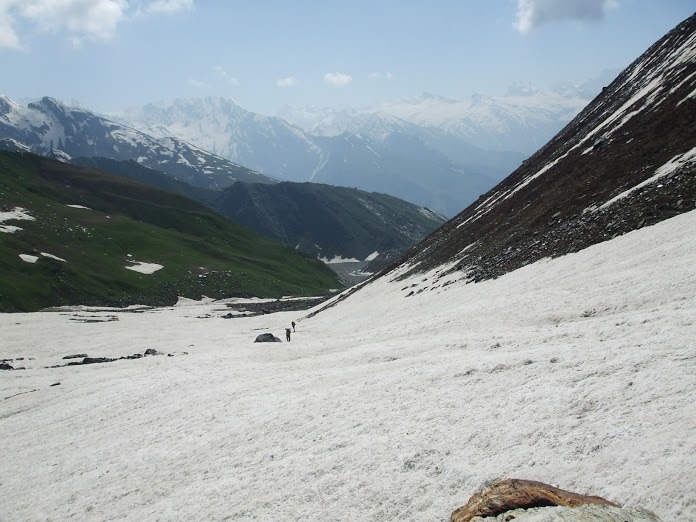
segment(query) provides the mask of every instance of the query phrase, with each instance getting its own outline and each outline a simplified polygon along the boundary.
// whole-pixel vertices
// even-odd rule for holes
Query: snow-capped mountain
[[[145,132],[162,137],[176,136],[267,175],[292,181],[312,181],[387,193],[449,216],[453,215],[517,166],[522,160],[522,154],[493,153],[472,146],[457,137],[432,128],[426,128],[384,113],[362,114],[351,117],[340,134],[331,136],[315,136],[277,117],[268,117],[246,111],[231,100],[219,98],[203,98],[151,104],[129,113],[120,120]]]
[[[441,267],[444,273],[458,272],[461,277],[477,281],[496,277],[545,257],[563,255],[693,209],[696,204],[696,153],[696,18],[695,14],[666,35],[619,75],[601,94],[548,143],[507,178],[412,250],[406,261],[410,271],[425,271]]]
[[[513,85],[503,97],[477,95],[465,100],[456,100],[426,93],[419,97],[357,109],[282,108],[276,118],[248,112],[229,99],[211,97],[154,103],[127,112],[120,121],[159,137],[175,136],[266,175],[287,180],[321,182],[387,193],[452,216],[510,172],[556,133],[586,105],[607,80],[601,77],[581,85],[565,85],[546,91],[523,85]]]
[[[52,151],[61,151],[71,157],[88,157],[101,156],[121,160],[135,160],[144,165],[157,169],[194,185],[215,188],[228,186],[237,180],[264,182],[275,181],[204,150],[179,138],[169,136],[156,138],[134,129],[99,116],[82,108],[69,106],[49,97],[24,107],[0,95],[0,136],[9,147],[23,146],[42,154],[48,154]]]
[[[277,117],[268,117],[247,111],[229,99],[217,97],[178,99],[168,104],[162,102],[148,104],[140,109],[130,111],[116,119],[162,139],[173,136],[194,144],[198,147],[272,177],[295,181],[307,181],[311,174],[321,162],[321,151],[310,136],[298,128]]]
[[[596,82],[588,82],[579,86],[560,86],[556,89],[542,90],[521,84],[511,86],[504,96],[490,96],[477,94],[463,100],[452,99],[425,92],[418,98],[408,98],[359,109],[346,109],[342,110],[309,108],[296,109],[285,106],[279,112],[279,116],[316,135],[333,136],[354,129],[358,121],[366,115],[379,114],[392,117],[431,130],[435,129],[450,139],[490,151],[511,151],[527,155],[531,154],[547,141],[580,111],[601,89],[596,87]]]

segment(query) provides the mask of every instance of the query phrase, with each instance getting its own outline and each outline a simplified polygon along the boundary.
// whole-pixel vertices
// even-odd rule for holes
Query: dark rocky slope
[[[412,271],[424,271],[451,263],[452,269],[466,270],[473,281],[494,278],[545,257],[563,255],[693,209],[696,203],[696,18],[695,14],[668,33],[625,70],[584,110],[556,136],[506,179],[406,254],[393,268],[407,262]]]

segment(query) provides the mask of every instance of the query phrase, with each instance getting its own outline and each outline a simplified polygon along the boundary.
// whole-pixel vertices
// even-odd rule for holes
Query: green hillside
[[[337,257],[364,259],[375,251],[385,254],[400,253],[413,245],[437,228],[445,221],[442,217],[426,209],[389,195],[364,191],[353,188],[339,187],[313,183],[291,183],[263,184],[238,182],[222,191],[214,206],[233,221],[249,228],[265,236],[296,247],[310,256]]]
[[[131,180],[29,154],[0,151],[0,311],[31,311],[50,306],[73,304],[127,305],[136,303],[158,305],[175,303],[177,296],[197,298],[203,295],[219,298],[236,295],[271,297],[325,293],[340,285],[333,272],[319,262],[299,254],[292,249],[264,239],[189,199]],[[129,270],[135,261],[163,265],[161,269],[149,274]],[[7,220],[8,212],[20,207],[36,220]],[[25,262],[19,255],[37,256],[36,263]],[[81,205],[89,208],[75,208],[67,205]],[[12,233],[12,227],[22,227]]]

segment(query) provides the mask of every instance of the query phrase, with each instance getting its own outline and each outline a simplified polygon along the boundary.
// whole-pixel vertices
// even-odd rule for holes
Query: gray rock
[[[255,340],[254,342],[282,342],[279,338],[270,333],[263,333],[265,334],[260,334]]]

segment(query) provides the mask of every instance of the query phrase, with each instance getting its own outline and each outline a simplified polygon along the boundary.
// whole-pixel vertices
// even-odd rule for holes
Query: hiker
[[[294,321],[291,322],[293,334],[295,332],[295,328],[296,324]]]
[[[285,329],[286,333],[286,340],[289,342],[291,338],[291,329],[289,328],[287,328]]]

